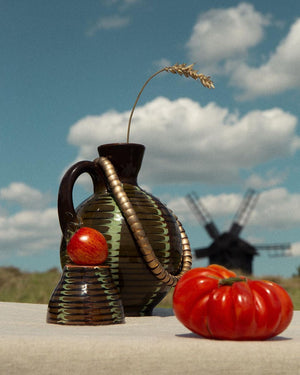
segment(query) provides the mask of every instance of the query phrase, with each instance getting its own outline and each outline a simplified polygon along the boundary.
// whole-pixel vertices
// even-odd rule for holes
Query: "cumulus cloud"
[[[0,199],[6,201],[20,205],[25,208],[36,208],[45,207],[49,203],[50,197],[48,194],[43,194],[38,190],[27,185],[21,182],[13,182],[7,187],[0,189]]]
[[[92,36],[96,33],[101,30],[107,30],[118,29],[123,28],[129,25],[131,19],[127,16],[122,16],[117,14],[115,15],[104,17],[100,17],[95,24],[90,27],[87,31],[86,33],[88,36]]]
[[[241,99],[247,99],[259,96],[272,95],[282,92],[288,89],[299,88],[300,86],[300,77],[299,73],[300,67],[300,50],[298,46],[300,45],[300,18],[298,18],[291,27],[289,33],[279,44],[274,53],[272,53],[267,62],[257,67],[252,67],[245,63],[235,65],[232,71],[231,84],[242,89]]]
[[[136,4],[140,2],[140,0],[103,0],[103,4],[113,9],[113,13],[110,15],[98,18],[96,22],[90,26],[86,33],[87,36],[92,37],[98,32],[102,30],[106,31],[111,30],[121,29],[127,27],[131,22],[131,16],[126,15],[126,11],[130,8]]]
[[[161,69],[167,66],[171,66],[172,64],[170,60],[166,58],[161,58],[161,59],[154,61],[153,65],[157,68],[160,69]]]
[[[142,0],[124,0],[120,2],[124,4],[123,5],[124,7],[131,6],[140,2]]]
[[[0,210],[0,258],[8,254],[16,253],[24,255],[46,249],[54,248],[57,249],[59,245],[60,237],[57,212],[57,209],[49,207],[49,196],[21,182],[13,182],[7,187],[0,189],[0,198],[2,204],[7,202],[19,205],[19,210],[15,213],[9,213],[9,210]]]
[[[121,8],[130,6],[140,2],[142,0],[103,0],[104,4],[108,6],[116,6],[116,5],[120,7]]]
[[[145,144],[146,152],[140,176],[145,184],[172,183],[185,183],[199,181],[203,183],[224,183],[238,180],[240,169],[249,169],[261,163],[291,155],[300,148],[300,140],[296,133],[297,118],[279,108],[272,108],[268,110],[254,110],[247,113],[243,116],[230,112],[214,103],[210,103],[205,106],[186,98],[182,98],[172,101],[163,97],[159,97],[136,109],[132,124],[130,141]],[[93,159],[97,156],[97,147],[100,143],[125,142],[129,112],[110,111],[98,116],[89,116],[80,120],[71,127],[68,138],[69,143],[78,147],[78,155],[76,160]]]
[[[256,173],[251,174],[247,179],[246,177],[245,184],[244,182],[245,187],[252,188],[260,190],[280,185],[282,184],[286,177],[286,172],[270,170],[268,171],[267,171],[265,175],[260,175]]]
[[[57,249],[59,245],[60,239],[57,214],[56,208],[50,208],[43,210],[27,210],[21,211],[16,214],[9,216],[1,216],[0,219],[0,256],[14,252],[23,255],[34,253],[41,250],[53,248]]]
[[[300,242],[295,242],[297,243],[293,243],[291,246],[291,248],[289,252],[287,253],[290,254],[293,256],[300,256]]]
[[[295,209],[300,206],[300,193],[290,193],[284,188],[275,188],[261,192],[257,206],[257,207],[250,219],[252,223],[258,226],[266,226],[274,230],[294,228],[299,226],[300,218],[300,210]]]
[[[259,96],[272,95],[300,87],[300,77],[298,73],[300,68],[300,51],[298,47],[300,43],[300,18],[296,19],[287,33],[278,44],[274,51],[266,51],[263,56],[256,54],[256,66],[252,65],[247,61],[252,50],[269,36],[265,32],[267,27],[277,25],[269,14],[263,14],[259,12],[249,3],[241,3],[234,7],[212,9],[201,14],[194,26],[190,37],[186,44],[187,51],[191,60],[196,62],[209,74],[222,74],[228,76],[231,85],[241,90],[238,99],[243,100],[248,100]]]
[[[248,225],[257,228],[266,228],[270,230],[284,230],[298,227],[300,220],[300,210],[296,210],[295,207],[300,207],[300,194],[288,192],[286,188],[275,188],[261,192],[258,200],[249,218]],[[213,218],[217,220],[223,217],[233,217],[236,213],[239,206],[243,198],[241,194],[232,194],[207,195],[200,198],[204,206]],[[184,197],[177,197],[168,201],[167,204],[180,218],[184,222],[197,224],[194,216],[186,202]]]
[[[263,15],[254,9],[253,5],[246,3],[241,3],[237,6],[228,8],[212,9],[200,15],[194,27],[189,40],[186,45],[190,58],[203,66],[208,70],[210,74],[218,71],[217,67],[220,62],[245,55],[248,49],[258,44],[262,39],[264,35],[264,28],[270,24],[270,19],[269,15]]]
[[[229,194],[225,194],[213,195],[207,195],[200,198],[203,206],[205,210],[212,219],[213,221],[221,217],[229,216],[233,216],[237,210],[242,198],[241,194],[235,194],[233,193]],[[185,197],[176,197],[167,201],[167,206],[186,224],[199,225],[192,210],[191,209]]]

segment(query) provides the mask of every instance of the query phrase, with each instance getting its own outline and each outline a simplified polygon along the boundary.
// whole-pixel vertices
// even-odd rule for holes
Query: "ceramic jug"
[[[49,300],[47,314],[47,323],[70,325],[99,325],[118,324],[125,323],[123,306],[119,296],[119,292],[112,279],[109,267],[101,265],[99,266],[86,266],[69,264],[64,267],[62,275]]]
[[[72,263],[66,252],[66,244],[70,236],[78,227],[87,226],[98,230],[104,235],[108,244],[109,254],[106,264],[110,267],[112,277],[119,290],[124,309],[125,316],[151,315],[153,309],[176,283],[183,274],[191,268],[192,261],[190,245],[184,230],[177,217],[155,197],[139,187],[137,179],[143,158],[145,148],[142,144],[127,143],[105,144],[98,147],[99,157],[92,161],[80,161],[69,168],[62,179],[59,189],[58,200],[58,212],[62,235],[60,254],[62,267]],[[84,173],[88,173],[92,179],[94,193],[75,209],[73,203],[73,187],[78,177]]]

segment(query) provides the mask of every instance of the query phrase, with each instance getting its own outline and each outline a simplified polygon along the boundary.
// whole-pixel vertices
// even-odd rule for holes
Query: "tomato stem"
[[[218,285],[221,286],[231,286],[236,282],[245,282],[248,280],[244,277],[236,276],[238,277],[232,277],[221,279],[219,281]]]

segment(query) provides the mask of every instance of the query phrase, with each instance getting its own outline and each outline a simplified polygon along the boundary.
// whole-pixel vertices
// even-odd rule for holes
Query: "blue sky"
[[[92,160],[97,156],[97,146],[104,143],[125,142],[129,114],[139,90],[148,77],[162,67],[178,63],[195,63],[195,68],[213,78],[215,90],[205,89],[199,82],[164,72],[151,81],[144,91],[134,114],[129,141],[145,144],[146,151],[139,179],[140,184],[163,201],[178,215],[184,226],[193,248],[207,246],[211,241],[187,206],[184,196],[192,190],[196,191],[221,230],[228,229],[247,187],[255,188],[260,194],[258,202],[241,237],[256,243],[292,242],[290,257],[269,257],[265,251],[253,260],[254,273],[258,275],[271,274],[291,276],[300,264],[300,124],[299,94],[300,82],[300,5],[293,0],[281,1],[208,1],[188,0],[184,2],[174,1],[119,0],[26,1],[0,0],[0,45],[1,49],[0,72],[0,158],[1,162],[0,199],[0,266],[14,265],[25,270],[44,270],[59,266],[60,230],[58,224],[56,200],[59,184],[65,170],[76,161],[85,159]],[[78,181],[74,195],[77,204],[91,193],[90,180],[83,178]],[[207,263],[195,261],[195,266]]]

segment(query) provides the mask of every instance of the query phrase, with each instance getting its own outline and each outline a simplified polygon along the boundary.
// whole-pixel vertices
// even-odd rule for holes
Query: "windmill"
[[[209,257],[209,264],[219,264],[232,269],[238,269],[248,274],[252,274],[252,264],[254,256],[259,255],[257,250],[271,250],[276,252],[281,251],[280,255],[285,255],[285,250],[290,248],[290,244],[267,244],[253,245],[240,238],[240,234],[246,224],[253,209],[258,199],[258,195],[256,191],[252,189],[248,189],[245,194],[231,225],[230,229],[226,232],[220,233],[206,209],[195,192],[191,193],[186,196],[188,203],[198,220],[203,226],[213,241],[208,247],[204,248],[195,249],[195,254],[196,258],[200,258]]]

